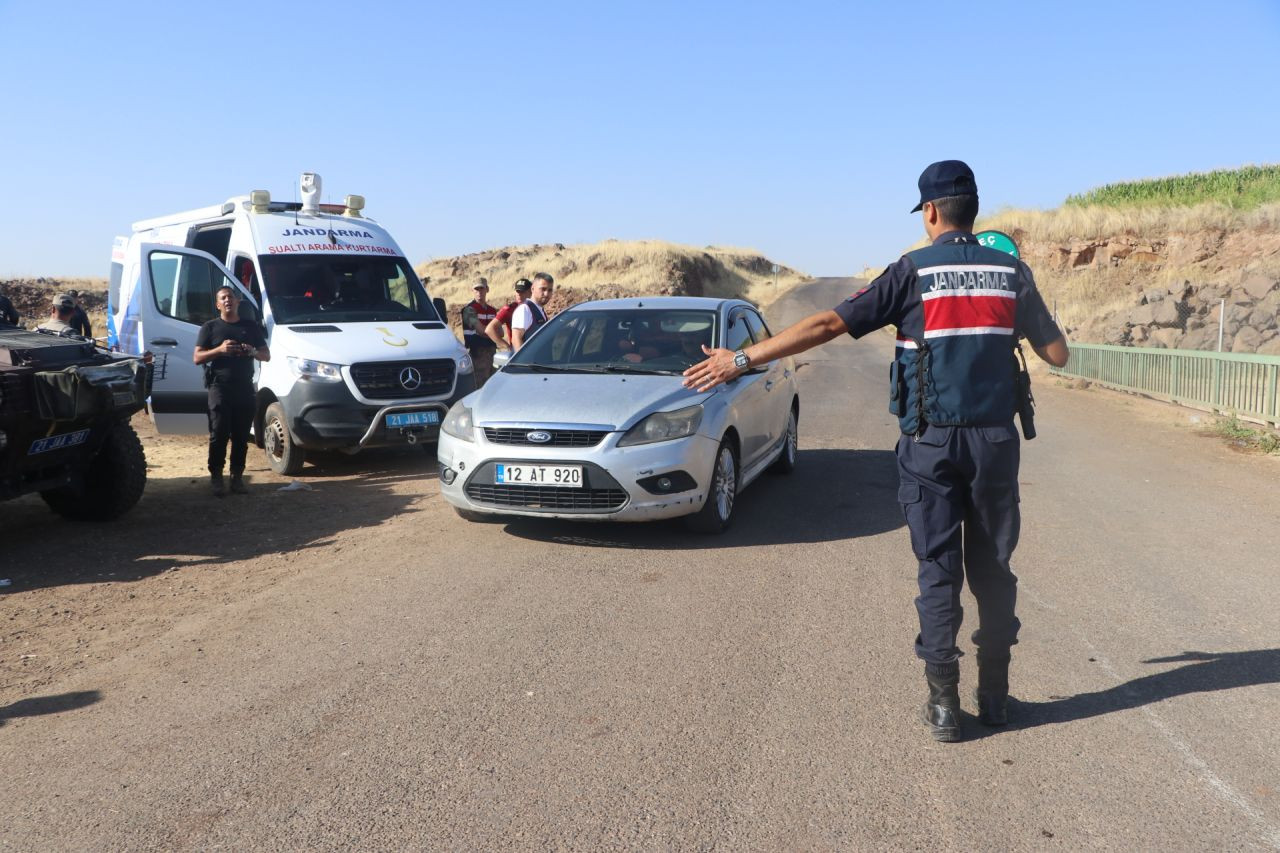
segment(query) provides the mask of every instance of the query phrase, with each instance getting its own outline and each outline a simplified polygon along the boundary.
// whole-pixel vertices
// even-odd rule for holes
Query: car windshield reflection
[[[511,373],[530,372],[616,373],[664,375],[677,375],[706,357],[702,347],[714,347],[716,339],[716,314],[706,310],[629,308],[621,309],[569,311],[558,315],[513,356],[504,370]]]

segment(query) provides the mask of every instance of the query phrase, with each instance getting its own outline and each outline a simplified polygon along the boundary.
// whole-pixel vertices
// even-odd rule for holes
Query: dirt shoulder
[[[297,555],[319,549],[337,555],[352,537],[410,511],[423,497],[434,494],[435,455],[418,448],[371,451],[356,457],[335,455],[307,468],[297,480],[310,490],[278,491],[291,482],[268,469],[261,451],[251,446],[246,474],[252,493],[218,499],[207,492],[203,436],[158,436],[145,414],[132,420],[146,448],[149,480],[142,500],[127,516],[110,524],[72,523],[52,514],[37,495],[0,504],[0,577],[12,582],[1,590],[4,617],[0,624],[0,708],[95,662],[116,658],[141,642],[167,632],[182,619],[248,597],[297,573]]]

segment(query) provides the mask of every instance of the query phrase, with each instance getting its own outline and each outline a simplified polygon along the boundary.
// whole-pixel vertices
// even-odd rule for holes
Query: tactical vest
[[[531,315],[531,323],[524,333],[526,338],[548,321],[544,310],[535,302],[531,298],[524,303],[530,307]]]
[[[474,310],[478,319],[487,327],[488,323],[492,321],[497,315],[497,309],[490,305],[481,305],[478,301],[474,300],[465,307]],[[472,328],[464,328],[464,337],[477,337],[480,335]]]
[[[903,434],[919,434],[927,424],[973,426],[1009,423],[1016,411],[1016,324],[1018,297],[1024,284],[1018,261],[1005,253],[979,245],[973,237],[966,235],[945,243],[907,253],[914,266],[921,311],[907,319],[899,329],[897,354],[891,370],[890,411],[898,416]]]

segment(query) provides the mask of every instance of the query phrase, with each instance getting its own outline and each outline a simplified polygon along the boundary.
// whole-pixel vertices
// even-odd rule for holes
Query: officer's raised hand
[[[702,391],[706,391],[735,378],[745,371],[746,366],[740,368],[735,363],[735,352],[722,348],[711,348],[704,345],[700,348],[708,358],[684,371],[683,386]]]
[[[847,326],[835,311],[827,310],[810,315],[775,335],[736,353],[727,349],[702,347],[708,358],[684,371],[683,386],[701,391],[706,391],[738,377],[752,366],[766,364],[779,358],[799,353],[826,342],[848,332]]]

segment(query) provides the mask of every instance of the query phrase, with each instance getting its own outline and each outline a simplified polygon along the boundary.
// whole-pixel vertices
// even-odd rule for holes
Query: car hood
[[[655,411],[669,411],[702,402],[717,392],[697,392],[683,387],[681,376],[508,373],[500,370],[468,401],[477,424],[482,426],[500,423],[539,426],[554,423],[587,425],[614,430],[628,429],[646,415]]]

